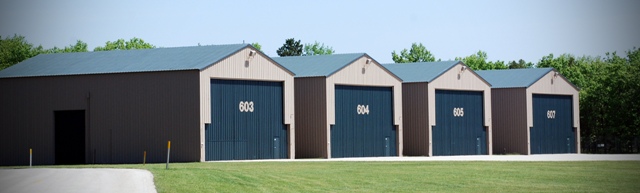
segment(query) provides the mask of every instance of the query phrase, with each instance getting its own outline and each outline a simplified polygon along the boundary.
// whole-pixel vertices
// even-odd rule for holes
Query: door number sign
[[[453,116],[456,117],[463,117],[464,115],[464,108],[453,108]]]
[[[368,114],[369,114],[369,106],[367,105],[357,105],[357,114],[361,115]]]
[[[547,113],[547,118],[550,119],[555,119],[556,115],[556,111],[554,110],[548,110]]]
[[[239,104],[239,111],[242,112],[253,112],[254,110],[254,102],[252,101],[240,101]]]

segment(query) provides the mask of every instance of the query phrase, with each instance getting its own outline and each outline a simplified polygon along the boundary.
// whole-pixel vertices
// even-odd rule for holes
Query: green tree
[[[0,70],[7,68],[22,61],[37,55],[43,50],[41,46],[34,48],[32,44],[26,41],[24,36],[17,35],[13,35],[13,37],[6,37],[3,39],[0,35]]]
[[[330,55],[334,53],[336,52],[334,51],[332,47],[326,46],[325,46],[323,42],[322,44],[316,41],[312,44],[304,44],[303,53],[303,55]]]
[[[298,56],[302,55],[303,47],[303,46],[300,42],[300,40],[296,41],[295,40],[294,38],[288,38],[290,39],[286,39],[286,40],[282,47],[281,47],[276,51],[278,55],[282,57],[291,56]]]
[[[607,64],[605,68],[606,75],[600,79],[603,81],[595,85],[598,89],[591,89],[589,95],[594,95],[594,100],[584,101],[584,103],[605,103],[599,106],[604,113],[600,116],[601,120],[599,124],[602,128],[595,128],[598,132],[599,136],[604,136],[605,141],[610,144],[608,151],[616,153],[621,153],[632,152],[631,148],[634,142],[637,144],[640,139],[640,71],[640,61],[637,60],[640,58],[640,50],[635,48],[626,52],[627,58],[620,57],[615,52],[612,54],[607,53],[605,60]],[[586,77],[591,78],[591,76]]]
[[[627,52],[627,58],[620,57],[615,53],[606,53],[606,58],[584,56],[579,58],[569,54],[563,54],[557,57],[552,54],[545,56],[538,62],[537,67],[552,67],[562,74],[571,82],[580,88],[580,121],[582,146],[586,148],[586,152],[595,152],[596,148],[595,144],[605,144],[604,153],[616,153],[633,152],[633,146],[640,136],[640,104],[638,99],[640,87],[640,61],[640,50],[635,48]]]
[[[533,67],[533,63],[529,62],[526,62],[522,59],[521,59],[516,62],[517,61],[512,61],[508,63],[508,68],[510,69],[527,68],[531,68]]]
[[[426,49],[424,45],[422,43],[416,44],[417,43],[412,43],[410,50],[404,49],[398,54],[394,51],[392,53],[392,60],[396,63],[402,63],[423,62],[432,62],[436,61],[434,56],[432,55],[430,51]]]
[[[76,44],[73,44],[66,47],[62,48],[55,47],[50,49],[44,50],[40,53],[61,53],[80,52],[88,52],[87,45],[86,43],[80,40],[77,40]]]
[[[100,46],[95,48],[94,51],[102,51],[117,50],[121,50],[142,49],[148,49],[155,48],[155,46],[149,43],[147,43],[143,40],[139,38],[134,37],[129,40],[130,41],[126,41],[123,39],[119,39],[113,42],[109,41],[106,42],[104,47],[100,47]]]
[[[563,54],[557,57],[552,54],[548,54],[550,55],[545,56],[538,62],[537,67],[551,67],[555,69],[564,76],[571,82],[577,86],[581,88],[589,85],[584,81],[588,80],[586,79],[587,74],[592,72],[584,72],[587,68],[592,66],[595,62],[601,62],[599,58],[584,57],[578,58],[570,54]]]
[[[499,61],[499,60],[494,62],[490,61],[486,61],[488,60],[487,53],[481,50],[480,50],[475,54],[473,54],[469,56],[463,57],[456,57],[455,60],[457,60],[461,61],[471,68],[473,70],[485,70],[502,69],[506,69],[507,67],[503,61]]]
[[[259,43],[255,42],[250,44],[255,48],[260,51],[263,51],[261,49],[261,45]]]

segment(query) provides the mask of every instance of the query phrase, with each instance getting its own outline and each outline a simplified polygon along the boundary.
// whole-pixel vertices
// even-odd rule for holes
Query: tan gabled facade
[[[252,47],[246,47],[238,52],[208,67],[200,72],[200,108],[201,106],[200,121],[201,161],[205,161],[205,132],[204,124],[211,123],[210,82],[211,79],[251,80],[258,81],[283,82],[284,98],[284,124],[288,124],[289,156],[290,159],[295,158],[295,144],[294,89],[294,74],[276,63],[272,59],[258,51]]]
[[[445,90],[477,91],[483,93],[484,117],[484,126],[486,127],[487,141],[486,140],[488,155],[492,155],[492,141],[491,134],[492,136],[491,117],[491,88],[489,83],[488,83],[469,68],[462,63],[459,63],[428,84],[428,96],[435,96],[435,91],[440,89]],[[429,115],[435,115],[433,116],[429,116],[429,125],[436,125],[435,105],[436,105],[435,97],[428,97]],[[429,156],[433,155],[432,149],[430,147]],[[430,132],[428,136],[432,136]]]
[[[576,135],[576,151],[579,155],[580,151],[580,122],[579,99],[579,89],[569,82],[564,76],[561,75],[554,70],[549,72],[537,81],[532,85],[526,89],[526,98],[527,124],[527,128],[533,127],[533,105],[532,98],[533,94],[540,94],[563,95],[570,95],[572,98],[573,120],[572,120]],[[531,154],[530,141],[528,141],[529,149],[527,154]]]
[[[570,98],[571,102],[571,125],[574,135],[575,143],[571,153],[580,153],[579,92],[579,88],[572,84],[563,76],[553,69],[516,69],[514,70],[483,71],[482,76],[493,76],[495,83],[500,85],[496,88],[492,88],[492,97],[493,131],[494,153],[499,154],[517,154],[530,155],[535,153],[532,150],[532,128],[545,128],[546,126],[534,123],[534,95],[555,96]],[[534,79],[530,83],[526,82],[514,84],[505,83],[505,81],[513,80],[504,77],[511,77],[515,74],[519,76],[524,75],[521,73],[530,74],[536,74]],[[551,152],[556,153],[566,152],[566,147],[563,151]],[[541,136],[544,137],[557,137],[555,136]]]
[[[367,55],[366,55],[346,66],[330,76],[326,80],[326,107],[328,108],[327,113],[327,141],[331,141],[329,137],[330,129],[330,125],[335,124],[335,85],[368,86],[392,87],[393,93],[393,113],[394,121],[397,131],[397,147],[398,155],[402,156],[403,146],[403,141],[402,137],[403,132],[402,121],[402,83],[400,79],[387,70],[374,60]],[[330,158],[331,152],[331,145],[327,142],[327,157]],[[368,60],[370,64],[366,64]]]
[[[482,102],[483,108],[483,125],[486,131],[486,143],[488,156],[492,154],[492,141],[491,134],[492,130],[491,113],[491,89],[490,84],[483,79],[461,62],[459,62],[452,67],[448,69],[429,82],[423,81],[407,82],[403,83],[403,110],[405,117],[403,118],[405,131],[404,135],[405,147],[405,155],[418,156],[433,156],[433,131],[433,127],[438,125],[435,118],[439,115],[436,112],[436,90],[469,91],[481,92],[483,98]],[[404,64],[399,64],[395,66],[401,66]],[[423,64],[428,66],[430,64]]]

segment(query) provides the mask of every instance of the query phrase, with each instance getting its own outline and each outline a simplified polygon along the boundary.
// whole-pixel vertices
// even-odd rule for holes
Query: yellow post
[[[167,156],[166,169],[168,169],[169,160],[170,156],[170,149],[171,143],[172,142],[168,141],[168,145]]]

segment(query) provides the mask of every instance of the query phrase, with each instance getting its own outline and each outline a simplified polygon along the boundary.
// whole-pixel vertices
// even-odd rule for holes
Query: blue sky
[[[15,34],[24,35],[30,43],[50,48],[54,46],[63,47],[81,40],[88,43],[90,49],[116,39],[137,37],[160,47],[191,46],[195,45],[247,43],[258,42],[266,54],[277,57],[276,50],[288,38],[300,39],[304,43],[321,42],[334,48],[337,53],[367,53],[381,63],[391,63],[391,52],[407,48],[414,42],[423,43],[436,57],[444,60],[470,55],[480,50],[486,51],[490,61],[501,60],[506,61],[522,59],[534,62],[551,53],[558,55],[564,53],[578,55],[602,56],[607,52],[617,51],[621,53],[634,47],[640,47],[640,1],[568,0],[478,1],[335,1],[331,0],[319,1],[248,1],[244,0],[230,1],[132,1],[110,0],[106,1],[68,0],[51,1],[37,0],[0,0],[0,34],[3,38]]]

